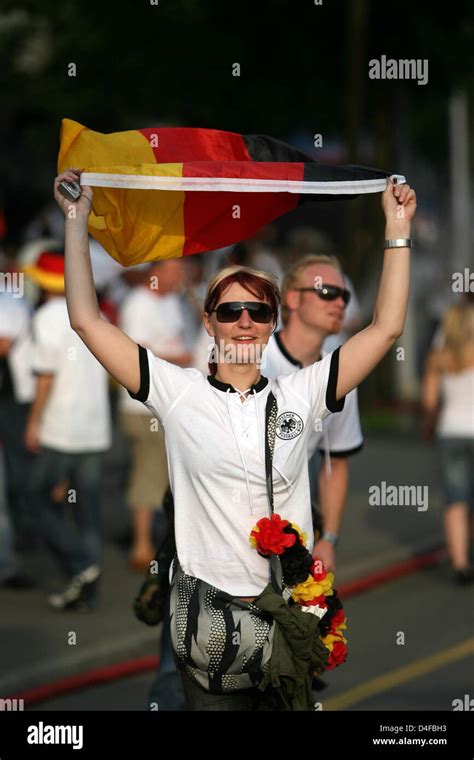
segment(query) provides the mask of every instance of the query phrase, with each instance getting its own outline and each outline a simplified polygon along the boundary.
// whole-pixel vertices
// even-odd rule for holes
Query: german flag
[[[363,193],[384,192],[388,176],[395,176],[399,182],[405,182],[405,177],[360,166],[332,166],[320,164],[304,153],[280,141],[264,135],[245,135],[219,130],[195,128],[151,128],[107,134],[95,132],[72,120],[64,119],[62,123],[58,164],[59,173],[70,167],[82,168],[81,183],[95,188],[92,211],[89,220],[89,232],[112,257],[125,266],[213,250],[253,236],[261,226],[294,209],[302,202],[348,198]]]

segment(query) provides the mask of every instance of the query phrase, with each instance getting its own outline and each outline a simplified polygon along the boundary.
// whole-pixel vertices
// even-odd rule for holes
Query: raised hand
[[[389,179],[386,190],[382,193],[381,203],[386,219],[387,225],[394,226],[403,226],[403,223],[410,223],[414,216],[416,211],[416,192],[407,184],[395,184]]]
[[[79,199],[75,202],[65,198],[59,191],[58,187],[61,181],[72,182],[80,182],[81,169],[71,168],[62,173],[55,178],[54,185],[54,197],[64,215],[68,216],[71,206],[75,207],[75,216],[85,216],[87,219],[91,211],[93,195],[92,189],[88,186],[82,186],[82,193]]]

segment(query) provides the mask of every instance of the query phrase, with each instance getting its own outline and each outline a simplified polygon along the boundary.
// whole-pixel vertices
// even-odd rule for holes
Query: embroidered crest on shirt
[[[287,440],[292,439],[300,435],[303,429],[304,425],[303,421],[299,415],[293,412],[286,412],[279,415],[276,421],[276,435],[281,439]]]

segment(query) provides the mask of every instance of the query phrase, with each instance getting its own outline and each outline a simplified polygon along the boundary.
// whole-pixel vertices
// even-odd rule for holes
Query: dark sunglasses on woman
[[[335,300],[340,296],[342,297],[346,306],[349,302],[351,297],[351,293],[349,290],[335,286],[322,284],[321,286],[315,287],[309,287],[295,288],[294,290],[301,292],[314,292],[323,300],[330,301]]]
[[[216,312],[217,321],[224,323],[229,323],[238,321],[243,310],[247,310],[250,317],[254,322],[263,323],[267,323],[271,322],[274,316],[271,308],[267,303],[255,301],[237,301],[233,302],[223,302],[215,309],[211,313]]]

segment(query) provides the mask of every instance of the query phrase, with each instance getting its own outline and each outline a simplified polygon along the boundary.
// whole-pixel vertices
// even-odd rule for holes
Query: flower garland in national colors
[[[319,623],[320,638],[330,653],[325,669],[332,669],[346,661],[347,655],[347,641],[342,632],[346,627],[346,619],[341,602],[332,586],[334,579],[333,573],[327,572],[321,560],[314,560],[306,547],[307,535],[295,524],[283,519],[277,514],[273,513],[270,518],[265,517],[258,521],[250,533],[250,542],[260,555],[267,558],[274,554],[280,557],[284,582],[291,594],[292,603],[298,603],[304,608],[315,607],[315,615],[326,609]]]

